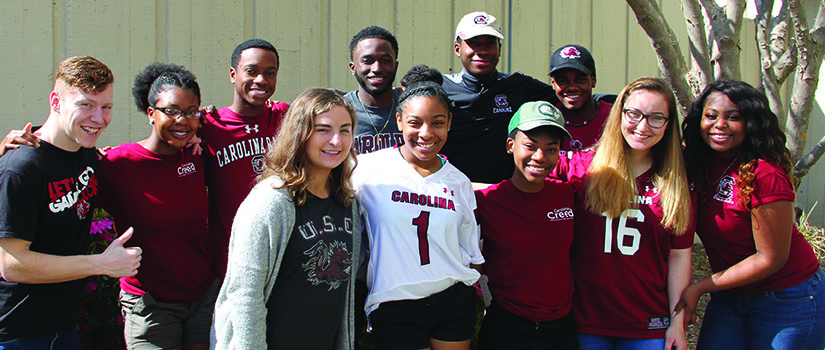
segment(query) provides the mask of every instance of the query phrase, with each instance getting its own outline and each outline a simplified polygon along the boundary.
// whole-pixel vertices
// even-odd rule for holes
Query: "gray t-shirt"
[[[402,134],[397,127],[396,116],[396,109],[400,94],[399,90],[394,89],[392,105],[384,107],[373,107],[363,104],[358,98],[357,94],[358,90],[348,92],[344,95],[344,99],[351,103],[356,113],[358,123],[353,144],[356,150],[359,154],[363,154],[372,152],[404,143]]]

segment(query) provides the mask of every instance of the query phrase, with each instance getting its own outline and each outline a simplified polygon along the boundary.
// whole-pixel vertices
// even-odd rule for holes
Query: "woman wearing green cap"
[[[484,244],[485,263],[483,267],[489,279],[488,285],[493,298],[484,318],[479,336],[479,349],[578,349],[575,324],[572,314],[573,279],[569,256],[574,230],[574,190],[570,184],[547,178],[559,159],[559,147],[570,135],[563,126],[564,120],[560,112],[547,101],[524,103],[513,116],[508,127],[507,152],[511,154],[516,167],[511,178],[475,191],[478,208],[478,219]]]

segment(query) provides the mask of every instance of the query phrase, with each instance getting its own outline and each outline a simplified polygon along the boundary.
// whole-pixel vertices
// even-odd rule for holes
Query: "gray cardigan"
[[[276,280],[282,258],[295,223],[295,207],[288,190],[273,188],[283,183],[279,178],[272,176],[257,184],[240,206],[235,217],[230,240],[227,272],[216,303],[214,317],[215,349],[266,349],[266,303]],[[352,256],[353,262],[347,292],[347,302],[341,327],[336,335],[335,349],[350,350],[354,349],[354,284],[358,265],[362,260],[360,256],[363,225],[357,209],[357,204],[353,200],[353,233]]]

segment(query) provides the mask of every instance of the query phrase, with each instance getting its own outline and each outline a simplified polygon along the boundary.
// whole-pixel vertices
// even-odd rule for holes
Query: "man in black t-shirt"
[[[451,128],[446,142],[441,152],[448,157],[450,162],[469,177],[472,182],[497,183],[512,176],[514,169],[513,157],[506,153],[507,127],[512,116],[524,102],[543,100],[550,102],[557,101],[553,88],[547,84],[518,72],[511,74],[498,72],[496,68],[501,52],[501,41],[504,37],[495,17],[485,12],[473,12],[464,16],[457,25],[454,48],[456,54],[461,60],[463,69],[461,73],[445,75],[443,86],[453,103]]]
[[[0,276],[0,348],[20,349],[39,348],[77,349],[77,323],[79,311],[80,278],[101,274],[116,277],[136,275],[141,253],[139,248],[124,248],[123,244],[131,237],[131,228],[111,244],[103,254],[87,255],[89,231],[98,190],[96,176],[97,157],[94,147],[96,140],[111,120],[113,76],[108,67],[91,56],[69,57],[59,65],[53,90],[48,97],[50,112],[46,121],[36,133],[40,140],[39,147],[23,146],[8,151],[0,159]]]

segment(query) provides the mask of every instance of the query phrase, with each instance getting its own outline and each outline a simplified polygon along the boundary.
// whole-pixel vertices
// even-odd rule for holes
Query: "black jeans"
[[[494,300],[488,308],[483,320],[479,336],[479,350],[496,349],[528,349],[532,350],[547,349],[578,349],[579,347],[576,335],[576,326],[571,312],[559,319],[542,322],[536,322],[509,312],[497,304]]]

